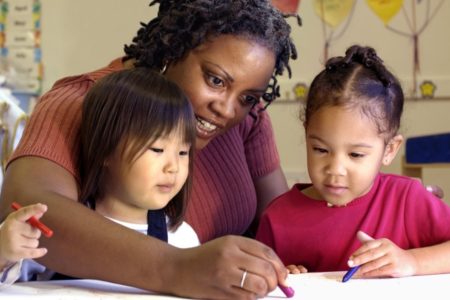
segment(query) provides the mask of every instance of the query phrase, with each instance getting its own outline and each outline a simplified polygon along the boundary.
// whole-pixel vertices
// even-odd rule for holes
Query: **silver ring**
[[[247,270],[244,270],[241,280],[240,284],[240,288],[243,288],[245,281],[245,280],[247,276],[247,272],[248,274]]]

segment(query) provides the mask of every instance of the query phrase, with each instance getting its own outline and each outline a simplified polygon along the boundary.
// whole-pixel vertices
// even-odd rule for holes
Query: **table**
[[[400,278],[370,279],[352,279],[345,283],[340,282],[344,272],[327,272],[325,273],[311,273],[296,275],[289,275],[289,282],[296,292],[294,299],[313,299],[354,300],[409,299],[450,299],[450,274],[419,276]],[[187,299],[169,296],[153,294],[147,291],[131,287],[95,280],[63,280],[59,281],[34,282],[18,283],[0,292],[0,299],[14,299],[79,300],[95,300],[99,299],[108,300],[128,300],[141,299],[152,300]],[[286,299],[281,291],[277,289],[263,299]]]

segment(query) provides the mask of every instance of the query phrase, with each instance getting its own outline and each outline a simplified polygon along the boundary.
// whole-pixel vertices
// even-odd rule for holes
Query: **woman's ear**
[[[390,165],[396,156],[403,142],[403,136],[401,135],[396,135],[389,141],[385,148],[385,150],[382,162],[384,166]]]

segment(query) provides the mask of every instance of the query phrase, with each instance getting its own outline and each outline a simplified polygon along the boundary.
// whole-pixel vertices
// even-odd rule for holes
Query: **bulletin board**
[[[450,40],[448,31],[450,27],[450,1],[439,0],[305,0],[272,0],[273,4],[286,13],[298,13],[304,22],[300,30],[292,21],[293,36],[299,51],[299,59],[291,65],[295,73],[291,79],[281,79],[282,100],[303,100],[307,92],[309,84],[317,73],[322,69],[327,59],[337,55],[342,56],[350,45],[357,44],[373,47],[384,61],[386,65],[400,80],[407,99],[435,99],[450,100]]]
[[[41,4],[39,0],[0,0],[1,9],[0,24],[1,70],[6,79],[5,85],[16,93],[23,93],[33,95],[41,93],[43,66],[42,67],[40,40],[41,32]]]

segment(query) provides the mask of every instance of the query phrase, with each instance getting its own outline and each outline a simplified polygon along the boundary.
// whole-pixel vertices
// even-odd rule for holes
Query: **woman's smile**
[[[216,134],[219,129],[219,126],[198,116],[196,116],[197,122],[197,134],[201,137],[206,138],[210,138],[214,135]]]

